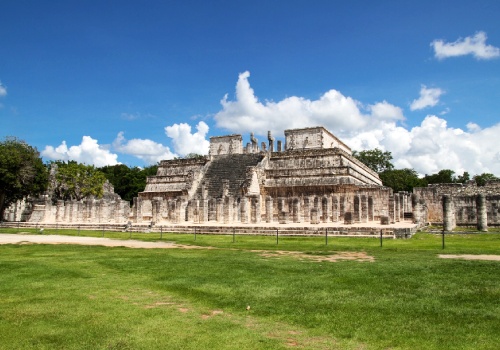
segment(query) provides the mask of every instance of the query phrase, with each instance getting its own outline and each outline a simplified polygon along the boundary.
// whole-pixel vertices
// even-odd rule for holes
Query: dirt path
[[[500,261],[500,255],[476,255],[464,254],[456,255],[446,254],[442,254],[438,256],[440,257],[438,258],[453,259],[476,260],[478,260]]]
[[[32,243],[41,244],[66,244],[89,245],[94,245],[110,247],[118,247],[141,248],[151,249],[155,248],[164,249],[178,248],[189,249],[210,249],[206,247],[202,247],[186,245],[181,245],[170,242],[148,242],[132,240],[120,240],[114,239],[93,237],[75,236],[49,235],[44,235],[0,234],[0,244],[28,244]]]
[[[205,247],[186,245],[182,245],[171,242],[148,242],[133,240],[121,240],[95,237],[52,235],[9,234],[0,234],[0,244],[62,244],[93,245],[111,247],[143,248],[150,249],[170,249],[174,248],[183,249],[215,249],[211,247]],[[371,262],[375,261],[374,257],[368,255],[364,252],[332,252],[332,254],[324,255],[305,254],[301,252],[290,251],[250,250],[265,258],[278,258],[286,256],[305,261],[326,262],[335,262],[344,260],[365,261]]]

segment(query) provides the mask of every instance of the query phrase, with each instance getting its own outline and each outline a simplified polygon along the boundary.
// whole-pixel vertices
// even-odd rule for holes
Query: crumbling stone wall
[[[428,209],[428,221],[432,223],[440,224],[446,221],[452,223],[451,226],[476,226],[481,230],[488,226],[500,226],[500,181],[491,181],[482,186],[477,186],[474,181],[466,184],[432,184],[425,188],[415,188],[414,193],[423,199]],[[446,195],[450,199],[445,199],[448,208],[450,212],[443,213],[443,199]]]

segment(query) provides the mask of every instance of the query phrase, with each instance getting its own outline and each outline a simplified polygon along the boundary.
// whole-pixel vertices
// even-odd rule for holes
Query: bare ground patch
[[[446,254],[441,254],[437,256],[440,258],[449,259],[453,259],[474,260],[479,260],[496,261],[500,261],[500,255],[482,255],[462,254],[458,255]]]
[[[32,235],[0,234],[0,244],[18,244],[22,245],[29,244],[64,244],[91,245],[113,247],[143,248],[148,249],[215,249],[211,247],[204,247],[178,244],[171,242],[151,242],[132,240],[123,240],[97,237],[75,236],[49,235]]]
[[[365,252],[336,252],[333,254],[325,255],[321,255],[307,254],[302,252],[290,251],[276,251],[256,250],[252,250],[252,252],[256,252],[261,256],[267,258],[271,258],[290,257],[295,258],[299,260],[319,262],[334,262],[350,260],[352,261],[369,262],[374,262],[375,258],[369,255]]]

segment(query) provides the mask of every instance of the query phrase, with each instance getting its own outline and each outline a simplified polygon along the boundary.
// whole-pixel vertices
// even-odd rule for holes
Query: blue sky
[[[263,141],[268,129],[279,139],[287,128],[323,125],[356,150],[379,148],[392,152],[397,167],[412,167],[422,174],[434,173],[444,168],[475,174],[489,172],[500,175],[500,74],[500,1],[252,1],[17,1],[0,1],[0,137],[15,136],[37,147],[45,159],[72,159],[97,165],[121,163],[141,166],[192,152],[207,153],[209,136],[241,133],[247,142],[252,131]]]

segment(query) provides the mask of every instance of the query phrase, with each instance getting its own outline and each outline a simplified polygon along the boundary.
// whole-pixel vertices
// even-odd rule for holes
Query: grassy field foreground
[[[93,247],[70,245],[35,245],[25,244],[0,246],[0,349],[380,349],[497,349],[500,342],[500,261],[440,259],[438,254],[500,254],[500,234],[450,235],[446,236],[446,249],[442,250],[440,235],[418,234],[410,240],[386,240],[382,249],[376,239],[350,238],[331,238],[327,247],[323,238],[281,238],[278,246],[272,237],[237,237],[235,244],[229,236],[200,236],[164,234],[162,240],[215,248],[211,249],[142,249]],[[375,260],[327,262],[308,259],[333,256],[345,252],[362,252]],[[277,250],[302,252],[302,255],[268,254]],[[145,239],[158,239],[151,235],[141,235]]]

